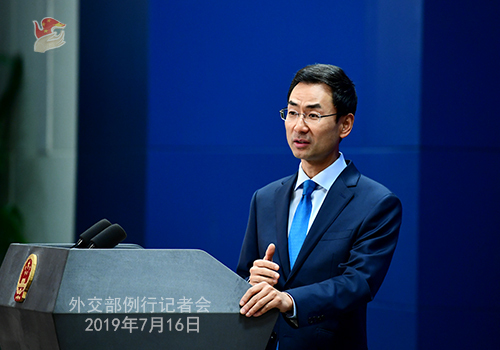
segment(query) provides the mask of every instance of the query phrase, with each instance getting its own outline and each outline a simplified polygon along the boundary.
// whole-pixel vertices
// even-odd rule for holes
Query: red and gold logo
[[[41,22],[41,28],[37,21],[33,21],[35,27],[34,29],[34,33],[37,39],[34,45],[34,51],[37,52],[43,53],[49,50],[54,49],[60,47],[65,44],[64,37],[65,33],[62,29],[66,27],[66,25],[51,17],[45,17]]]
[[[26,261],[21,272],[17,285],[16,292],[14,296],[14,300],[19,303],[22,303],[26,298],[27,293],[33,280],[37,264],[37,257],[35,254],[31,254]]]

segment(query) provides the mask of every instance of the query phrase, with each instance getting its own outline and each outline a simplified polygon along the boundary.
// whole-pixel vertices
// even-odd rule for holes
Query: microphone
[[[79,239],[76,243],[72,248],[87,248],[90,243],[90,240],[93,238],[105,229],[111,225],[111,224],[107,219],[103,219],[96,223],[80,235]]]
[[[113,248],[119,243],[125,239],[127,235],[123,228],[117,224],[112,224],[90,240],[89,249],[102,248]]]

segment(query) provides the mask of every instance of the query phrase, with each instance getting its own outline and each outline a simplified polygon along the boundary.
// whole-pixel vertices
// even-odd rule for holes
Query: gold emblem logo
[[[22,303],[26,298],[27,293],[33,280],[36,268],[37,262],[37,257],[35,254],[31,254],[26,261],[21,272],[17,285],[16,292],[14,296],[14,300],[19,303]]]

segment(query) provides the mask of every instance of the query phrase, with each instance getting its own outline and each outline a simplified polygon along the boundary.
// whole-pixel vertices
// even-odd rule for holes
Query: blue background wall
[[[500,120],[497,115],[500,69],[500,27],[498,23],[500,3],[484,1],[461,1],[451,6],[446,1],[428,1],[425,6],[424,43],[422,64],[421,167],[420,193],[419,272],[418,281],[419,303],[419,340],[421,348],[478,349],[497,349],[500,343],[500,306],[499,295],[500,237],[498,228],[500,157]]]
[[[140,1],[129,1],[125,7],[122,2],[114,0],[105,2],[93,1],[80,1],[80,53],[78,138],[77,202],[76,225],[78,235],[104,216],[113,222],[117,222],[126,229],[129,241],[144,245],[146,162],[146,146],[148,115],[148,44],[147,40],[148,26],[148,4]]]
[[[254,191],[269,182],[296,171],[299,163],[288,150],[278,110],[286,105],[286,92],[296,70],[315,62],[339,64],[356,83],[359,99],[354,132],[342,144],[342,151],[365,174],[385,184],[401,197],[405,209],[399,245],[386,281],[369,308],[368,330],[370,349],[443,349],[496,348],[500,309],[494,297],[499,293],[496,268],[500,262],[495,250],[498,245],[493,204],[500,194],[495,166],[499,161],[498,118],[492,117],[498,57],[498,6],[485,1],[457,1],[452,9],[442,1],[407,0],[403,1],[258,1],[250,3],[158,0],[121,2],[114,0],[106,2],[86,1],[81,3],[81,46],[77,234],[104,216],[123,225],[130,237],[126,240],[151,248],[197,248],[205,250],[234,270],[247,221],[249,201]],[[106,31],[94,23],[106,23]]]

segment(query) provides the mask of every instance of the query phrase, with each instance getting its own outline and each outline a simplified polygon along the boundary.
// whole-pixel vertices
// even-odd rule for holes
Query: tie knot
[[[303,195],[309,196],[315,189],[316,185],[317,185],[314,181],[310,180],[306,180],[303,185]]]

